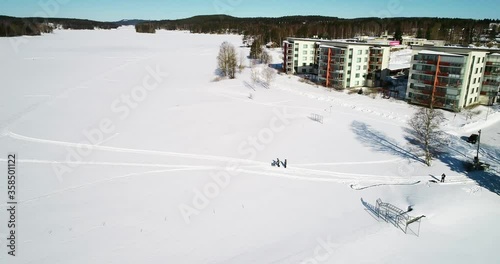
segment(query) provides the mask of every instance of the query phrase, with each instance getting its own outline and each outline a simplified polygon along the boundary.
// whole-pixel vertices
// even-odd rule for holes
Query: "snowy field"
[[[432,167],[422,165],[408,141],[407,122],[416,109],[403,102],[331,91],[301,82],[294,76],[278,75],[268,89],[251,81],[251,70],[247,68],[233,80],[214,82],[218,47],[224,41],[229,41],[247,55],[249,48],[240,48],[242,36],[207,35],[160,31],[153,35],[137,33],[129,27],[110,31],[60,31],[39,37],[0,38],[0,75],[2,94],[0,98],[0,162],[5,172],[9,153],[16,153],[17,175],[16,258],[9,255],[7,224],[9,220],[6,172],[0,182],[0,263],[218,263],[222,264],[283,263],[500,263],[496,242],[500,236],[500,132],[500,110],[479,107],[480,113],[467,121],[464,114],[445,113],[447,120],[442,126],[448,134],[448,145]],[[369,210],[378,198],[402,209],[413,206],[412,216],[423,216],[419,236],[408,233],[374,216]],[[475,146],[462,139],[479,129],[483,130],[481,158],[492,165],[490,172],[467,174],[460,163],[475,156]],[[276,158],[287,161],[287,168],[270,166]],[[447,175],[445,184],[432,183],[443,173]],[[280,63],[279,50],[274,50],[274,64]],[[322,123],[313,120],[311,116],[322,117]]]

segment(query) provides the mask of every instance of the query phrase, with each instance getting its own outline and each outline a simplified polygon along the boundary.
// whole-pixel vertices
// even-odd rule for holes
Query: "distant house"
[[[275,48],[280,46],[276,43],[274,42],[273,42],[269,42],[265,45],[267,49],[268,48]]]

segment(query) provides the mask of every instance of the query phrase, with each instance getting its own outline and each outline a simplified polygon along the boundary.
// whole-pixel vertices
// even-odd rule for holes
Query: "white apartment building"
[[[388,73],[388,69],[390,54],[390,45],[377,45],[355,42],[350,42],[343,40],[327,40],[309,39],[289,38],[283,43],[284,57],[283,69],[287,74],[313,74],[318,76],[318,81],[327,87],[331,87],[340,89],[367,86],[378,86]]]
[[[410,103],[436,107],[455,111],[459,111],[463,108],[471,105],[496,101],[498,94],[498,83],[500,80],[500,59],[497,64],[496,55],[491,50],[450,47],[426,47],[412,46],[413,54],[407,92],[407,97]],[[487,68],[490,69],[488,73]]]
[[[286,73],[291,74],[317,74],[317,57],[318,39],[307,39],[289,38],[283,42],[284,57],[284,61],[283,68]]]
[[[416,45],[419,46],[445,46],[446,42],[445,40],[428,40],[424,38],[416,38],[407,36],[403,36],[402,39],[401,45],[410,46]]]

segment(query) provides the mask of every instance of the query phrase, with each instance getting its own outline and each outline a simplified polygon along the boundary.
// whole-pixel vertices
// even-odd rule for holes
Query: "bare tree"
[[[271,63],[271,57],[267,51],[263,50],[262,51],[260,56],[260,60],[263,64],[267,64]]]
[[[227,76],[232,79],[236,78],[235,77],[236,71],[237,66],[236,51],[235,47],[231,44],[227,42],[223,42],[220,47],[219,53],[217,57],[218,65],[219,68],[223,76]]]
[[[436,153],[436,150],[443,144],[444,140],[444,133],[440,130],[440,125],[444,120],[444,116],[442,112],[433,108],[428,108],[420,107],[418,110],[409,121],[408,123],[412,130],[411,131],[415,139],[419,144],[423,151],[425,156],[425,163],[430,167],[432,159]]]
[[[266,67],[263,73],[266,84],[269,89],[270,86],[272,81],[275,79],[276,75],[276,71],[273,69],[269,67]]]
[[[251,72],[251,79],[254,85],[260,81],[260,72],[258,68],[254,65],[253,67],[252,65]]]
[[[245,67],[245,56],[243,52],[240,52],[239,64],[238,66],[240,74],[241,72]]]

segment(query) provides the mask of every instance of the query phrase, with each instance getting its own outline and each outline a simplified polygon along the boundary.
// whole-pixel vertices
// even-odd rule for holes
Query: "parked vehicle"
[[[479,135],[477,134],[471,134],[467,140],[467,142],[474,144],[476,144],[479,137]]]

